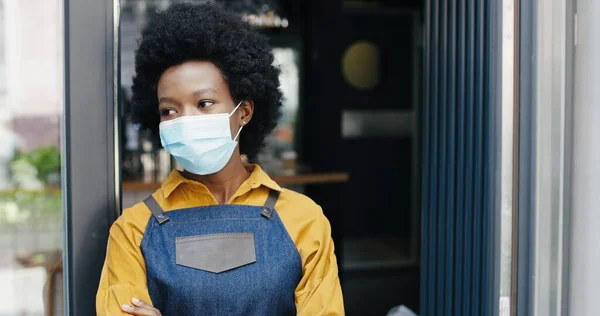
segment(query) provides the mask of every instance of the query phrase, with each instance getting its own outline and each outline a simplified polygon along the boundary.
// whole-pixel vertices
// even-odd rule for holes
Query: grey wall
[[[575,57],[575,92],[573,134],[574,138],[573,149],[573,187],[571,270],[570,315],[583,316],[600,314],[600,238],[600,50],[600,0],[578,0],[577,30],[577,43]]]

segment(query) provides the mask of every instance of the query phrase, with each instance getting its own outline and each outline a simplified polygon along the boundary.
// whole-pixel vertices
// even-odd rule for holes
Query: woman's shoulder
[[[275,209],[289,235],[298,249],[303,249],[303,253],[311,253],[316,250],[314,245],[322,245],[325,239],[329,239],[331,230],[329,221],[324,214],[320,205],[305,195],[288,189],[283,189]]]
[[[319,205],[309,197],[301,193],[288,189],[282,189],[278,201],[277,205],[277,209],[284,208],[292,211],[296,210],[300,212],[312,215],[317,215],[322,212],[320,205]]]
[[[282,190],[275,208],[278,213],[286,225],[287,226],[288,222],[295,226],[298,224],[303,225],[314,224],[320,222],[327,221],[327,220],[320,205],[318,204],[309,197],[301,193],[287,189],[282,189]]]
[[[119,229],[125,232],[129,232],[133,231],[142,233],[144,232],[151,214],[150,210],[148,208],[143,201],[142,201],[124,209],[121,214],[113,224],[111,230]]]

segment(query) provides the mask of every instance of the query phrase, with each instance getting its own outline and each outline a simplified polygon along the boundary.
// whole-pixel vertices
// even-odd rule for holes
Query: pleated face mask
[[[209,114],[204,115],[186,116],[163,122],[159,124],[160,137],[163,148],[176,159],[176,160],[184,169],[193,174],[204,175],[214,174],[223,169],[230,159],[238,143],[237,139],[242,129],[241,126],[233,139],[230,127],[230,118],[237,110],[242,103],[241,100],[231,113]]]

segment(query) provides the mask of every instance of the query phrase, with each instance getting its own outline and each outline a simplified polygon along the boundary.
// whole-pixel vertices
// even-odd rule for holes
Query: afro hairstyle
[[[160,77],[168,68],[190,61],[207,61],[213,63],[220,71],[229,88],[234,101],[249,100],[254,101],[254,111],[252,119],[244,128],[239,140],[241,154],[247,155],[250,160],[254,160],[264,144],[265,138],[274,130],[281,115],[282,93],[279,87],[279,69],[273,64],[274,58],[268,39],[237,14],[226,10],[218,4],[212,3],[196,4],[181,3],[172,5],[163,11],[155,12],[144,29],[135,54],[135,73],[132,86],[131,115],[134,122],[140,124],[142,128],[151,130],[153,135],[158,136],[160,118],[158,110],[157,85]]]

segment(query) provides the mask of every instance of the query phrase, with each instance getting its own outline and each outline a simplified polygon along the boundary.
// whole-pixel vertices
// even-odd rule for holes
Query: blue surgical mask
[[[240,106],[242,102],[240,102],[231,113],[212,114],[191,116],[185,116],[159,123],[159,127],[161,142],[164,149],[175,158],[178,163],[186,170],[194,174],[203,175],[214,174],[223,169],[230,159],[238,143],[236,140],[241,132],[242,126],[233,139],[230,127],[230,118]]]

